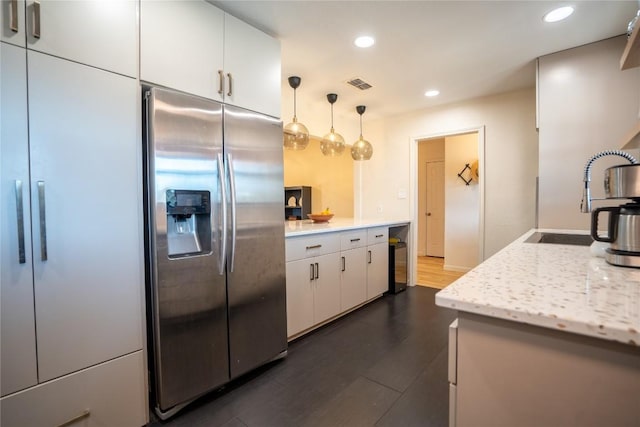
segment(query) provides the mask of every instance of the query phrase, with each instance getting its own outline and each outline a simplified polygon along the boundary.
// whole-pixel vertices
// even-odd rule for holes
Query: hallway
[[[417,256],[417,276],[416,285],[423,286],[440,289],[444,288],[465,274],[464,272],[444,270],[444,258]]]

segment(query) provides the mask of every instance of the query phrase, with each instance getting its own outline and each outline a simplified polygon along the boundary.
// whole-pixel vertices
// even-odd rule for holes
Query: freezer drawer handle
[[[10,0],[9,4],[10,10],[10,30],[14,32],[18,32],[19,30],[18,17],[18,4],[17,0]]]
[[[34,19],[33,24],[33,37],[39,39],[41,36],[41,5],[39,1],[35,1],[33,5],[33,15]]]
[[[344,256],[341,257],[342,261],[342,270],[340,271],[344,272],[346,269],[346,261]]]
[[[223,70],[218,70],[219,80],[219,85],[218,94],[222,96],[224,95],[224,75]]]
[[[233,88],[233,78],[231,73],[227,73],[228,78],[229,82],[228,86],[229,88],[227,95],[228,96],[232,96]]]
[[[369,249],[368,254],[368,264],[371,264],[372,262],[372,253]]]
[[[310,265],[310,280],[312,281],[314,280],[315,272],[314,265],[312,262]]]
[[[321,244],[317,244],[319,245],[306,246],[306,250],[317,249],[322,247],[322,245]]]
[[[230,271],[231,272],[235,271],[234,270],[235,253],[236,249],[237,229],[236,196],[235,173],[233,166],[233,160],[232,156],[229,152],[227,155],[227,162],[229,174],[230,192],[231,214],[231,229],[232,233],[231,240]]]
[[[221,153],[217,153],[218,175],[220,181],[221,197],[221,208],[222,228],[222,235],[220,241],[220,249],[218,263],[219,275],[224,275],[224,264],[226,257],[227,231],[227,202],[224,166],[223,157]]]
[[[18,246],[19,263],[22,264],[26,263],[25,252],[24,220],[23,201],[22,180],[16,180],[15,183],[16,210],[17,218]]]
[[[361,240],[360,238],[354,238],[356,239],[351,239],[350,242],[357,242]]]
[[[37,181],[38,190],[39,210],[40,241],[41,247],[41,260],[45,262],[48,258],[47,250],[46,221],[45,196],[45,185],[44,181]]]
[[[69,420],[57,425],[57,427],[66,427],[76,423],[77,422],[85,418],[90,416],[90,410],[88,409],[83,410],[80,414]]]

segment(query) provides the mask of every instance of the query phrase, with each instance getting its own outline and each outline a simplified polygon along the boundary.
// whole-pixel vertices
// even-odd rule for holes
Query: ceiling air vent
[[[373,86],[362,79],[357,77],[347,81],[348,84],[353,86],[361,90],[365,90],[370,88]]]

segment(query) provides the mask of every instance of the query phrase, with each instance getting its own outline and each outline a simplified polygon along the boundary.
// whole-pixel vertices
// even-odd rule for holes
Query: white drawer
[[[5,397],[0,401],[1,411],[0,425],[4,427],[25,427],[69,425],[80,425],[84,427],[97,426],[139,427],[147,423],[147,406],[144,373],[143,352],[139,351],[102,364],[62,377]],[[74,419],[78,421],[69,423]]]
[[[388,227],[377,227],[375,228],[369,228],[367,231],[368,234],[367,243],[369,245],[381,243],[388,243]]]
[[[340,238],[339,233],[326,233],[287,238],[285,241],[286,253],[286,262],[337,252],[340,250]]]
[[[341,242],[340,246],[341,250],[346,250],[366,246],[368,237],[367,230],[357,230],[359,231],[345,232],[341,232]]]

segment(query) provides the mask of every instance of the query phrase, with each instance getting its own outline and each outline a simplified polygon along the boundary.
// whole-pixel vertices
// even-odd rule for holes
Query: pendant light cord
[[[362,138],[363,137],[362,132],[362,114],[360,114],[360,138]]]
[[[333,103],[331,103],[331,133],[335,132],[334,131],[333,114]]]
[[[296,108],[297,110],[296,99],[296,93],[297,91],[294,87],[294,111],[293,122],[295,122],[297,121]]]

